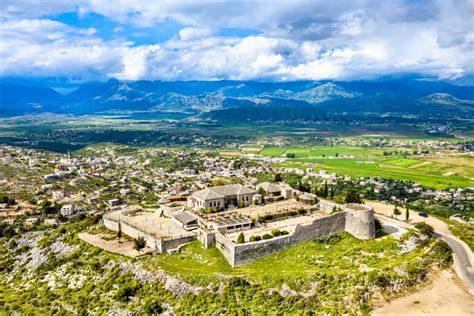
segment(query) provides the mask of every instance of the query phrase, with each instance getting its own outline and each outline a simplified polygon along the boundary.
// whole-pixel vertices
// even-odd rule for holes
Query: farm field
[[[329,172],[335,172],[339,175],[348,175],[354,177],[381,177],[415,182],[425,186],[443,189],[454,187],[469,187],[474,186],[474,157],[466,155],[453,155],[431,158],[420,157],[406,158],[401,156],[391,157],[383,157],[383,150],[338,146],[330,147],[321,146],[308,148],[274,147],[264,148],[259,155],[280,157],[290,153],[295,153],[295,158],[288,159],[285,163],[278,166],[300,168],[311,167],[317,170],[325,170]],[[346,158],[336,158],[336,155],[341,156]]]

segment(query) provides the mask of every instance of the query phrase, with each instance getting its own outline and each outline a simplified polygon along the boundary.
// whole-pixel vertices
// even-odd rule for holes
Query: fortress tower
[[[374,213],[373,208],[367,205],[352,204],[348,204],[344,206],[344,210],[346,213],[345,230],[354,236],[360,239],[371,239],[375,238],[375,226]]]

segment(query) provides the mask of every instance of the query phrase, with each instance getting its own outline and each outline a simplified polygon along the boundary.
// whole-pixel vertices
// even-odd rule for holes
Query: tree
[[[345,203],[355,203],[360,204],[363,202],[358,192],[357,193],[354,189],[350,189],[347,193],[345,199]]]
[[[117,236],[119,240],[119,242],[122,236],[122,231],[119,229],[117,233]]]
[[[332,201],[334,198],[334,185],[331,185],[330,198]]]
[[[406,218],[407,223],[409,219],[409,207],[407,204],[406,209],[405,216]]]
[[[261,186],[258,190],[258,192],[260,195],[265,196],[266,194],[266,192],[264,188],[262,187]]]
[[[139,237],[134,239],[134,249],[136,249],[140,254],[140,250],[142,250],[146,245],[146,240],[143,236],[139,236]]]
[[[274,182],[281,182],[282,180],[281,173],[276,173],[274,177]]]
[[[401,213],[398,208],[398,206],[395,206],[393,214],[396,216],[401,215]]]
[[[242,231],[238,236],[237,241],[237,243],[241,244],[245,243],[245,237]]]
[[[415,224],[415,228],[419,230],[421,234],[425,235],[426,236],[432,236],[434,232],[434,228],[430,225],[423,222],[421,222]]]
[[[328,184],[326,180],[325,183],[323,197],[326,198],[328,197]]]

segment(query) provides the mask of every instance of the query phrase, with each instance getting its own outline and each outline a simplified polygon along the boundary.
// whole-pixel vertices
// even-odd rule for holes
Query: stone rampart
[[[314,220],[311,224],[297,226],[293,234],[275,237],[271,239],[241,244],[237,244],[231,241],[220,233],[216,233],[216,245],[232,266],[238,266],[250,263],[264,256],[284,250],[300,243],[308,241],[322,235],[328,235],[339,232],[344,231],[345,227],[345,212],[340,212],[330,216]]]

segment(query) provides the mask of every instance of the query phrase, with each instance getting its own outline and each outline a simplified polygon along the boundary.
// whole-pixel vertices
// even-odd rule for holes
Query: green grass
[[[449,228],[452,233],[456,236],[462,240],[469,246],[472,251],[474,251],[474,228],[470,225],[464,224],[454,221],[443,219],[449,224]]]
[[[339,175],[348,175],[354,177],[380,177],[415,182],[428,187],[443,189],[457,187],[467,187],[474,186],[474,158],[470,156],[445,156],[441,158],[405,158],[401,156],[389,157],[383,156],[383,149],[370,149],[355,147],[336,146],[332,147],[327,146],[307,147],[268,147],[261,151],[260,155],[279,157],[283,152],[293,153],[297,156],[283,164],[276,164],[277,167],[301,168],[312,167],[316,170],[325,170],[329,172],[335,172]],[[350,156],[351,158],[340,159],[335,158],[336,154]]]
[[[279,287],[284,283],[295,289],[306,290],[317,275],[323,275],[331,277],[343,277],[352,274],[361,274],[360,266],[365,265],[371,269],[389,272],[395,267],[403,267],[413,264],[417,264],[423,249],[420,248],[409,254],[399,255],[399,247],[397,241],[390,236],[373,240],[364,241],[357,239],[346,233],[342,233],[336,241],[328,244],[311,241],[300,244],[281,252],[264,257],[250,264],[234,268],[230,266],[217,248],[204,249],[200,243],[196,241],[183,248],[181,253],[172,255],[162,254],[146,258],[146,266],[151,269],[163,269],[182,278],[190,283],[204,285],[217,280],[224,275],[231,276],[241,276],[255,283],[265,287]]]
[[[263,149],[258,153],[264,156],[280,157],[286,150],[286,148],[282,147],[267,147]]]

